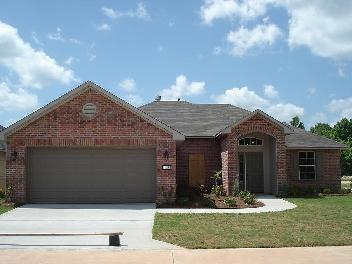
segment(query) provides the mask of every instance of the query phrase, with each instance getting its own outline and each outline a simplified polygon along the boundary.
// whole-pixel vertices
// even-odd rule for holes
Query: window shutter
[[[316,171],[316,179],[319,180],[323,178],[324,164],[324,156],[322,151],[316,151],[315,155]]]

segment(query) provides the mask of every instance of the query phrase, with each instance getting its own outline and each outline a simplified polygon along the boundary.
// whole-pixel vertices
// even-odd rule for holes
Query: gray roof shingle
[[[335,141],[336,140],[329,139],[325,137],[308,132],[302,129],[297,128],[293,128],[294,132],[294,133],[286,135],[286,146],[289,148],[345,148],[346,146],[344,143]]]
[[[140,107],[140,109],[182,133],[187,137],[214,137],[222,130],[228,126],[242,119],[251,113],[250,111],[228,104],[195,104],[184,101],[155,101]],[[301,129],[295,128],[284,123],[283,124],[290,127],[294,132],[286,135],[286,144],[288,148],[345,148],[346,146],[342,143],[317,135],[311,133]]]
[[[140,109],[144,111],[182,133],[186,136],[191,137],[212,137],[230,124],[234,122],[238,121],[250,113],[249,111],[227,104],[195,104],[184,101],[155,101],[140,107]]]

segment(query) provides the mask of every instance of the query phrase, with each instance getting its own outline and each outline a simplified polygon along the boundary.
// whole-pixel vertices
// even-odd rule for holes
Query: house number
[[[172,165],[162,165],[162,170],[171,170],[172,169]]]

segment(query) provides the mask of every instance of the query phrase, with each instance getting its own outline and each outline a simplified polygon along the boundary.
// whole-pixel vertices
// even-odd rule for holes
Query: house
[[[6,162],[6,149],[5,144],[4,142],[0,140],[0,190],[5,190],[6,186],[5,182],[6,182],[5,174]],[[4,131],[4,127],[0,125],[0,133],[3,129]]]
[[[131,202],[158,202],[173,201],[175,197],[176,187],[209,185],[211,175],[217,170],[222,170],[223,185],[226,192],[230,194],[236,183],[253,192],[280,194],[288,184],[293,184],[323,188],[328,187],[335,191],[340,188],[340,152],[346,145],[301,130],[280,122],[260,110],[251,112],[231,105],[205,104],[194,104],[182,101],[170,102],[157,100],[139,108],[134,107],[92,82],[88,81],[2,131],[0,137],[7,142],[7,167],[6,180],[8,185],[13,187],[13,198],[16,202],[47,203],[108,203]]]

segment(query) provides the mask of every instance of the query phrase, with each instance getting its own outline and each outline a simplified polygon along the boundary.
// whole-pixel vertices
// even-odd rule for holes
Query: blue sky
[[[351,66],[352,52],[352,1],[344,0],[335,1],[313,0],[308,2],[303,0],[261,0],[237,1],[233,0],[165,1],[21,1],[1,1],[0,8],[0,124],[7,126],[70,90],[86,80],[91,80],[137,106],[151,101],[159,94],[163,100],[174,100],[178,98],[196,103],[230,103],[252,110],[259,108],[285,122],[295,115],[299,115],[308,127],[317,122],[333,123],[342,117],[352,118],[352,70]]]

